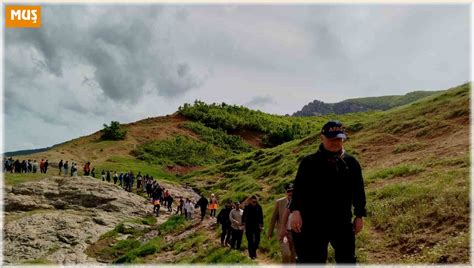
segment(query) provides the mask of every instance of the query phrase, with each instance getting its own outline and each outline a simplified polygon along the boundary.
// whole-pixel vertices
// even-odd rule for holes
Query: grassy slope
[[[441,91],[415,91],[402,95],[390,95],[386,96],[374,97],[357,98],[349,99],[336,103],[318,103],[323,106],[319,109],[315,108],[313,103],[311,103],[306,105],[299,111],[293,114],[299,116],[307,116],[316,112],[316,114],[326,114],[325,110],[332,111],[337,114],[344,114],[349,112],[348,107],[355,105],[358,107],[363,107],[365,111],[374,110],[388,110],[388,109],[404,105],[418,100],[440,92]],[[315,109],[319,111],[309,112]]]
[[[366,180],[369,213],[365,230],[358,238],[358,255],[361,262],[374,263],[428,263],[465,263],[469,261],[469,99],[469,86],[467,84],[404,106],[386,112],[353,114],[331,117],[341,120],[354,129],[346,146],[347,150],[358,157],[363,167]],[[299,160],[304,156],[316,150],[319,143],[318,135],[311,135],[304,139],[292,141],[270,149],[263,149],[231,158],[206,170],[197,171],[186,176],[185,180],[208,192],[214,192],[224,200],[228,198],[241,199],[255,193],[260,196],[268,224],[273,201],[282,195],[282,185],[294,179]],[[278,259],[278,249],[276,241],[263,239],[262,249],[271,257]]]
[[[375,97],[369,97],[363,98],[349,99],[342,102],[348,102],[355,103],[369,107],[373,109],[380,109],[384,110],[404,105],[418,100],[437,93],[436,91],[415,91],[402,95],[398,95]]]

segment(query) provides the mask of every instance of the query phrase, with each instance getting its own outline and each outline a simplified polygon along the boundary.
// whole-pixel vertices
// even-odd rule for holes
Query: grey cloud
[[[60,108],[83,114],[86,114],[90,112],[87,108],[80,104],[79,101],[74,98],[67,98],[67,99],[61,102],[60,104]]]
[[[27,117],[41,120],[46,123],[58,126],[62,126],[70,124],[69,122],[60,116],[47,112],[40,110],[34,109],[28,105],[28,99],[13,92],[6,92],[4,96],[5,98],[5,115],[16,118]]]
[[[266,95],[267,96],[257,96],[253,98],[248,102],[245,104],[243,105],[246,106],[254,108],[262,107],[270,104],[274,104],[276,103],[274,99],[270,96]]]
[[[183,63],[173,55],[173,46],[166,46],[166,53],[156,48],[165,44],[169,29],[163,28],[157,30],[155,25],[167,19],[159,15],[164,8],[158,5],[148,6],[95,6],[86,8],[79,6],[60,6],[48,5],[43,8],[44,12],[43,27],[30,31],[7,31],[5,43],[7,47],[20,44],[24,47],[28,44],[39,52],[44,58],[43,66],[54,75],[61,76],[64,71],[63,63],[66,61],[86,64],[95,69],[94,76],[90,78],[95,80],[106,96],[115,101],[135,103],[143,94],[143,88],[147,81],[153,84],[157,94],[164,96],[176,96],[201,85],[200,77],[194,74],[189,63]],[[84,22],[78,22],[85,17],[89,18]],[[175,75],[178,68],[179,74]]]

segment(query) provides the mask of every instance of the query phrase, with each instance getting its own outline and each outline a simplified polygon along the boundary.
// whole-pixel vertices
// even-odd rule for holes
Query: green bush
[[[101,139],[104,140],[121,140],[125,139],[127,132],[127,130],[122,130],[120,127],[120,123],[117,121],[111,121],[110,126],[106,125],[108,124],[103,124],[104,128],[102,131]]]
[[[171,164],[176,164],[184,166],[196,166],[210,164],[217,162],[217,161],[225,159],[226,155],[224,151],[211,145],[193,139],[185,136],[177,136],[164,140],[156,141],[140,145],[134,152],[134,153],[138,159],[153,163],[164,165]]]
[[[246,143],[242,139],[240,136],[232,135],[227,134],[225,131],[219,128],[215,129],[207,127],[201,123],[195,122],[186,122],[184,126],[200,135],[203,140],[214,145],[233,152],[236,153],[247,152],[251,151],[251,147]]]
[[[183,107],[179,107],[179,113],[185,116],[201,123],[210,128],[219,129],[226,132],[244,129],[256,131],[264,134],[264,143],[268,146],[275,146],[288,141],[303,137],[320,128],[325,118],[318,118],[316,121],[309,118],[300,118],[280,116],[267,114],[260,111],[255,111],[242,106],[228,105],[224,103],[220,104],[207,104],[201,101],[196,100],[193,105],[185,103]]]

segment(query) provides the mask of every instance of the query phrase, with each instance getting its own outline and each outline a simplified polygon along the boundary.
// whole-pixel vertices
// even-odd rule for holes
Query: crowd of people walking
[[[30,160],[32,159],[24,160],[20,161],[19,159],[14,160],[11,156],[10,158],[6,158],[3,163],[3,172],[6,173],[37,173],[39,169],[40,173],[46,173],[48,169],[49,165],[48,159],[41,159],[40,163],[36,161],[38,160]]]

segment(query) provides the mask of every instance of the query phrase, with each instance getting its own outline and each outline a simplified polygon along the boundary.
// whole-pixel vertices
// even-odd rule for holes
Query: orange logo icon
[[[41,27],[41,6],[5,6],[5,16],[6,20],[5,24],[7,28],[37,28]]]

